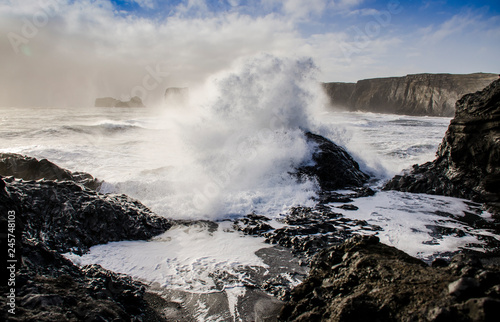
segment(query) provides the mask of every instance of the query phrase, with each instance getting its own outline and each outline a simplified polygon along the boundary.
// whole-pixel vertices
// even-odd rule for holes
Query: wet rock
[[[130,321],[147,321],[147,317],[155,317],[149,321],[162,321],[149,307],[148,303],[144,300],[145,288],[141,283],[134,281],[129,277],[108,271],[97,265],[92,265],[79,268],[58,253],[47,248],[43,243],[24,240],[21,245],[22,253],[16,279],[16,290],[18,297],[15,315],[9,314],[8,319],[5,310],[1,313],[4,321],[107,321],[111,320]],[[0,301],[6,301],[3,296]]]
[[[353,199],[364,197],[373,196],[375,193],[375,191],[368,187],[349,187],[350,191],[341,193],[337,191],[333,191],[323,190],[319,192],[317,200],[320,204],[341,203],[348,203],[353,201]]]
[[[82,172],[71,172],[58,166],[51,162],[45,159],[38,160],[35,158],[12,153],[0,153],[0,176],[12,176],[20,179],[29,180],[38,180],[43,179],[61,181],[72,181],[93,190],[98,190],[102,183],[100,180],[93,178],[90,174]]]
[[[331,190],[340,189],[348,187],[359,187],[368,181],[369,176],[361,171],[357,162],[341,147],[321,136],[308,132],[306,134],[307,141],[315,145],[315,149],[313,153],[313,157],[314,165],[305,165],[298,168],[296,175],[299,177],[303,176],[316,178],[320,186],[324,190]]]
[[[314,208],[308,207],[293,207],[278,220],[282,226],[276,229],[269,223],[269,219],[263,216],[252,214],[234,221],[233,228],[248,234],[264,237],[266,242],[272,244],[276,244],[291,249],[298,256],[303,258],[303,263],[306,264],[310,258],[323,248],[341,243],[352,236],[354,231],[362,230],[375,232],[381,229],[379,226],[370,225],[364,221],[351,220],[343,217],[342,214],[334,212],[330,207],[320,205]]]
[[[42,308],[50,306],[58,306],[62,305],[64,301],[62,297],[55,294],[28,294],[21,299],[21,304],[24,308],[31,309],[38,308]]]
[[[449,263],[444,259],[442,258],[437,258],[433,260],[431,266],[434,267],[447,267]]]
[[[349,210],[354,211],[360,209],[356,206],[351,204],[343,204],[345,205],[338,206],[338,208],[346,210]]]
[[[0,193],[0,221],[3,230],[7,224],[7,213],[15,218],[15,231],[16,287],[17,303],[15,316],[2,309],[0,320],[19,321],[163,321],[144,299],[145,286],[131,278],[108,271],[97,265],[78,267],[60,254],[67,252],[84,253],[90,246],[111,241],[138,239],[146,239],[163,232],[172,225],[169,220],[157,216],[139,202],[123,195],[104,195],[71,181],[53,181],[47,180],[25,181],[9,177],[0,179],[5,187]],[[49,169],[55,169],[57,173],[74,175],[65,171],[60,172],[50,164],[42,163]],[[0,297],[0,304],[3,308],[6,304],[7,297]],[[7,294],[7,288],[4,283],[0,288],[2,294]]]
[[[165,218],[157,216],[139,202],[124,195],[113,195],[101,194],[84,188],[70,181],[59,182],[51,181],[24,182],[19,180],[5,178],[8,195],[0,195],[0,199],[3,205],[15,203],[19,209],[20,224],[24,229],[24,235],[29,238],[43,242],[50,248],[62,253],[67,252],[84,253],[91,246],[112,241],[148,239],[165,231],[171,227],[171,222]]]
[[[253,213],[235,221],[233,225],[235,229],[251,235],[260,235],[263,233],[273,229],[267,222],[271,220],[265,216],[257,215]]]
[[[457,265],[431,267],[395,248],[381,244],[375,236],[354,236],[343,243],[322,250],[313,257],[310,265],[311,269],[307,278],[291,292],[291,298],[282,309],[279,319],[283,321],[308,321],[312,318],[319,321],[492,321],[498,317],[497,304],[500,298],[495,291],[495,281],[500,275],[500,267],[493,265],[484,266],[480,260],[463,253],[452,261],[462,268],[457,271]],[[466,269],[477,272],[472,277],[464,277],[460,275]]]
[[[466,95],[457,101],[455,108],[455,117],[451,122],[440,146],[437,152],[437,157],[433,162],[429,162],[422,165],[414,165],[412,171],[402,175],[396,176],[385,185],[384,189],[443,195],[463,198],[485,203],[491,212],[500,213],[498,206],[500,199],[500,80],[496,80],[482,91]]]
[[[470,321],[496,321],[500,315],[500,300],[488,297],[481,298],[476,298],[468,300],[467,302],[459,306],[461,311],[468,312],[467,317],[470,318]]]
[[[461,278],[453,282],[448,285],[448,292],[449,294],[458,298],[469,298],[473,296],[477,291],[479,287],[479,283],[476,279],[467,277],[461,277]]]

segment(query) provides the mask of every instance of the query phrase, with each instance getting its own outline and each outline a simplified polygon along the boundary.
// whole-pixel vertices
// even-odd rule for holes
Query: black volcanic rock
[[[3,310],[0,316],[5,321],[159,321],[163,321],[149,305],[145,299],[145,285],[133,280],[129,277],[108,271],[97,265],[88,265],[81,268],[74,265],[60,254],[47,248],[44,244],[25,240],[22,245],[23,254],[21,258],[16,279],[16,291],[17,299],[15,315]]]
[[[290,299],[281,310],[279,320],[284,321],[470,321],[495,321],[500,313],[500,270],[498,266],[484,265],[480,259],[462,254],[454,256],[450,263],[443,261],[433,267],[394,248],[380,243],[376,236],[355,236],[344,243],[322,250],[313,258],[309,275],[303,282],[292,290]]]
[[[63,181],[69,180],[82,185],[93,190],[98,190],[102,183],[102,182],[92,177],[90,174],[82,172],[71,172],[58,166],[51,162],[45,159],[38,160],[35,158],[12,153],[0,153],[0,176],[14,176],[14,177],[26,180],[37,180],[41,179]]]
[[[323,190],[332,190],[350,187],[359,187],[368,181],[369,176],[361,171],[357,162],[341,147],[321,136],[308,132],[305,134],[308,141],[316,145],[313,156],[314,165],[306,165],[299,168],[297,173],[300,177],[303,175],[316,178],[320,186]]]
[[[59,182],[46,180],[32,181],[23,181],[12,177],[4,178],[0,177],[0,186],[4,187],[0,192],[0,224],[2,231],[9,232],[9,248],[15,250],[14,254],[6,251],[7,234],[2,234],[2,250],[14,261],[8,265],[15,265],[15,296],[14,315],[5,309],[0,314],[0,320],[11,321],[163,321],[145,298],[145,286],[126,276],[110,272],[97,265],[78,267],[61,255],[66,252],[84,253],[90,247],[97,244],[121,240],[146,239],[163,232],[171,227],[170,220],[155,215],[142,204],[123,195],[103,195],[70,181]],[[12,292],[13,287],[7,287],[6,278],[0,287],[2,294]],[[1,296],[0,305],[4,308],[10,308],[7,296]],[[2,277],[10,272],[5,264],[2,268]]]
[[[462,96],[482,89],[494,80],[498,78],[498,74],[478,73],[461,75],[447,74],[417,74],[400,77],[377,78],[361,80],[356,83],[324,83],[323,87],[333,106],[342,108],[352,111],[361,111],[410,115],[445,116],[453,116],[455,102]]]
[[[234,221],[233,228],[247,234],[260,236],[265,238],[265,243],[276,244],[291,249],[294,254],[302,258],[305,263],[314,255],[323,248],[342,243],[358,231],[371,232],[381,230],[380,226],[370,225],[366,221],[358,220],[353,220],[343,217],[342,214],[334,212],[330,207],[320,204],[314,208],[306,207],[293,207],[286,213],[279,216],[280,227],[276,229],[269,224],[270,219],[264,216],[250,214]],[[344,204],[345,207],[353,206]]]
[[[7,213],[7,205],[15,205],[18,210],[18,217],[20,227],[24,227],[23,236],[29,239],[37,240],[45,244],[48,248],[62,253],[72,251],[80,254],[85,252],[91,246],[112,241],[148,239],[165,231],[171,227],[170,221],[153,213],[141,203],[124,195],[114,195],[102,194],[84,188],[70,181],[58,182],[45,180],[24,182],[10,178],[3,178],[7,193],[0,194],[0,211]]]
[[[488,203],[492,210],[498,212],[500,203],[500,80],[496,80],[482,91],[466,95],[457,101],[455,117],[451,122],[443,140],[437,152],[437,157],[434,161],[421,165],[415,165],[412,171],[402,176],[396,176],[386,184],[384,189],[445,195],[470,199],[475,201]]]

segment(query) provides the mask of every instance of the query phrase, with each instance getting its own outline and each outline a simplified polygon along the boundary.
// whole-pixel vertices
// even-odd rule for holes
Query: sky
[[[306,0],[175,0],[171,1],[151,0],[0,0],[0,106],[93,106],[95,97],[110,96],[124,100],[137,95],[148,105],[157,104],[167,87],[192,87],[203,83],[210,75],[228,69],[240,60],[263,53],[286,57],[311,57],[320,71],[319,82],[354,82],[360,79],[422,73],[447,73],[500,72],[500,1],[482,1]]]

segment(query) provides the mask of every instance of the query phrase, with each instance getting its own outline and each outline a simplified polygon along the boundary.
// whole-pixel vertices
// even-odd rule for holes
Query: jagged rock
[[[449,294],[458,298],[462,297],[466,297],[470,298],[479,287],[479,283],[476,279],[468,277],[461,277],[461,278],[453,282],[448,285],[448,292]]]
[[[417,74],[400,77],[377,78],[361,80],[356,83],[327,83],[323,84],[326,93],[330,99],[333,106],[347,109],[353,111],[361,111],[413,115],[442,116],[453,116],[455,102],[462,96],[482,89],[493,81],[498,78],[498,74],[478,73],[464,75],[442,74]]]
[[[368,231],[377,231],[381,229],[380,227],[368,224],[366,221],[352,220],[345,218],[339,213],[332,212],[329,207],[320,205],[314,208],[306,207],[292,207],[287,214],[281,215],[279,221],[282,226],[276,229],[269,224],[269,219],[263,216],[251,214],[239,219],[235,220],[233,225],[234,229],[241,231],[247,234],[260,236],[265,238],[265,243],[275,244],[292,249],[293,253],[302,258],[305,263],[314,255],[323,248],[342,243],[353,235],[353,231],[361,229]]]
[[[70,181],[59,182],[46,180],[30,181],[0,177],[0,222],[3,231],[7,231],[7,214],[15,220],[11,234],[15,236],[15,245],[8,246],[16,250],[15,255],[15,292],[16,298],[15,315],[3,309],[0,315],[0,320],[11,321],[164,321],[145,299],[145,286],[128,277],[110,272],[97,265],[78,267],[65,258],[60,254],[71,251],[81,254],[91,246],[117,240],[146,239],[163,232],[171,226],[170,220],[155,215],[140,203],[125,196],[103,195]],[[0,304],[3,308],[7,307],[8,298],[2,295]],[[7,294],[9,289],[3,283],[0,288],[2,294]],[[2,268],[2,276],[6,276],[6,264]],[[4,234],[2,244],[6,242]]]
[[[482,267],[480,260],[468,260],[470,255],[461,254],[462,258],[454,260],[465,265],[459,273],[450,266],[441,267],[431,267],[397,249],[380,243],[376,236],[355,236],[344,243],[322,250],[313,258],[309,275],[302,283],[292,290],[290,299],[282,309],[279,319],[285,321],[465,321],[492,321],[497,318],[498,310],[497,304],[500,298],[494,289],[500,277],[500,268],[496,266]],[[458,287],[461,291],[460,297],[449,293],[448,289],[455,291],[454,282],[460,279],[468,282]],[[480,284],[481,276],[489,276],[488,282]],[[460,274],[469,274],[473,272],[472,276],[465,277]]]
[[[171,227],[171,222],[167,219],[156,215],[139,202],[124,195],[112,195],[102,194],[84,188],[70,181],[57,182],[44,180],[25,182],[11,178],[4,178],[7,193],[0,194],[0,210],[8,213],[7,205],[16,205],[18,211],[19,227],[23,229],[23,237],[41,241],[51,249],[56,250],[62,253],[71,251],[82,254],[91,246],[112,241],[146,239],[163,232]]]
[[[93,190],[98,190],[103,182],[84,172],[71,172],[56,165],[46,159],[38,160],[34,158],[13,153],[0,153],[0,176],[14,176],[14,177],[26,180],[37,180],[42,179],[64,181],[68,180],[82,185]]]
[[[466,95],[457,101],[455,117],[451,122],[443,140],[437,151],[437,158],[432,162],[414,166],[412,171],[401,176],[396,176],[386,184],[384,189],[445,195],[469,199],[480,202],[486,202],[494,212],[499,212],[500,198],[500,80],[496,80],[482,91]]]
[[[122,101],[111,97],[97,98],[95,101],[95,107],[145,107],[140,97],[136,96],[134,96],[128,101]]]
[[[166,106],[170,107],[174,106],[185,107],[189,102],[189,88],[185,88],[171,87],[172,88],[167,88],[164,95],[164,98]]]
[[[308,141],[316,145],[313,156],[314,165],[308,165],[300,167],[297,172],[297,176],[306,176],[316,178],[320,186],[324,190],[333,190],[351,187],[359,187],[368,181],[369,176],[361,171],[357,162],[341,147],[321,136],[308,132],[305,134]]]
[[[144,299],[145,291],[145,286],[124,275],[118,274],[108,271],[97,265],[87,265],[80,269],[58,253],[47,248],[43,243],[35,242],[25,239],[21,245],[23,254],[20,258],[16,280],[16,288],[17,300],[15,314],[7,314],[6,310],[2,310],[1,319],[7,321],[107,321],[111,320],[130,321],[162,321],[160,318]],[[4,296],[0,301],[5,301]]]

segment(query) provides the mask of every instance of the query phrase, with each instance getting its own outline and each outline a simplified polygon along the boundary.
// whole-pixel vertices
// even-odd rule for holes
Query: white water
[[[72,254],[66,255],[76,263],[81,265],[90,264],[98,264],[111,270],[131,275],[146,281],[159,284],[160,286],[200,293],[220,292],[210,275],[218,270],[224,270],[234,275],[243,276],[242,268],[256,266],[267,267],[261,259],[255,255],[255,251],[271,245],[263,243],[263,238],[245,238],[241,233],[231,230],[229,221],[220,225],[219,229],[212,231],[201,225],[186,226],[177,226],[150,241],[134,241],[114,242],[93,247],[91,252],[83,257]],[[225,287],[242,287],[241,280]]]
[[[273,217],[295,205],[312,205],[311,198],[315,194],[316,184],[312,182],[297,183],[289,174],[297,165],[310,162],[311,148],[304,139],[303,130],[309,130],[325,136],[346,147],[361,164],[363,169],[381,178],[389,177],[414,163],[431,160],[449,121],[447,118],[423,118],[363,113],[336,113],[325,108],[325,99],[314,78],[316,71],[310,60],[289,60],[266,56],[259,56],[209,80],[204,88],[191,90],[191,106],[152,107],[147,109],[133,108],[76,108],[60,109],[34,108],[30,109],[2,108],[0,151],[21,153],[39,158],[46,158],[63,167],[75,171],[85,171],[104,181],[102,192],[124,193],[140,200],[157,213],[170,218],[219,219],[244,215],[253,211]]]
[[[288,173],[299,164],[311,162],[311,148],[304,139],[303,130],[309,130],[325,136],[346,147],[365,170],[380,179],[388,178],[413,164],[432,160],[449,123],[450,118],[401,116],[364,113],[335,112],[324,108],[325,99],[316,82],[314,65],[308,60],[290,60],[260,55],[210,79],[205,88],[191,89],[190,106],[135,108],[30,108],[1,108],[0,127],[0,152],[14,152],[48,160],[73,171],[85,171],[105,181],[102,191],[127,194],[138,199],[160,215],[172,218],[197,219],[218,219],[238,217],[253,212],[275,218],[294,205],[312,206],[316,187],[315,182],[297,183]],[[99,263],[107,268],[166,286],[194,292],[210,292],[215,289],[210,274],[222,268],[238,275],[239,267],[264,266],[254,252],[266,245],[259,239],[220,229],[214,232],[199,228],[174,229],[150,242],[122,242],[93,247],[90,253],[80,258],[70,255],[78,263]],[[438,252],[454,251],[471,243],[482,244],[477,235],[489,233],[478,231],[460,237],[451,235],[434,241],[427,226],[444,219],[436,217],[435,212],[444,210],[459,215],[467,207],[463,200],[392,192],[379,192],[375,196],[356,200],[359,211],[342,211],[346,217],[366,220],[383,228],[378,234],[383,241],[421,258],[427,258]],[[241,285],[233,285],[228,300],[242,295]],[[451,221],[446,225],[463,228],[459,223]]]

